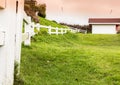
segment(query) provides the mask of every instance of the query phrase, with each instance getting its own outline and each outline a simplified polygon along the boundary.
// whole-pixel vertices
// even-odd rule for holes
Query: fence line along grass
[[[24,81],[24,85],[120,85],[120,35],[98,35],[86,34],[88,35],[80,34],[74,34],[68,33],[68,34],[56,36],[57,35],[45,35],[35,36],[32,43],[31,47],[28,47],[22,46],[22,50],[21,69],[21,77],[22,77]]]

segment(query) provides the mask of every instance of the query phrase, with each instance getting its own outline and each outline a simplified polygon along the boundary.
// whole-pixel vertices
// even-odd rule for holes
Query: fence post
[[[67,29],[65,29],[65,33],[67,33]]]
[[[30,46],[31,42],[31,40],[30,29],[30,27],[31,29],[30,24],[26,24],[25,22],[25,34],[27,34],[28,38],[24,41],[24,45],[29,46]]]
[[[31,28],[32,36],[36,35],[35,34],[34,30],[35,26],[35,23],[33,21],[31,24]]]
[[[40,24],[38,22],[36,25],[36,28],[39,32],[40,28]]]
[[[6,38],[5,33],[5,29],[7,28],[3,28],[0,24],[0,46],[6,45],[5,44],[5,36]]]
[[[80,29],[78,29],[78,32],[80,32]]]
[[[56,35],[58,35],[58,28],[56,26]]]
[[[86,29],[85,34],[87,34],[87,30]]]
[[[48,28],[48,32],[51,36],[51,26],[49,26]]]
[[[64,34],[63,29],[62,27],[61,29],[61,34],[63,35]]]

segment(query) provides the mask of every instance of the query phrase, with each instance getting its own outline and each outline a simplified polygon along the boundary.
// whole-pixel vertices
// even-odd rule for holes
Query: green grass
[[[54,27],[58,27],[59,28],[57,29],[62,28],[68,29],[70,27],[63,25],[62,25],[54,21],[48,20],[44,18],[40,17],[39,16],[40,22],[38,22],[42,25]],[[42,34],[47,34],[48,30],[49,29],[43,28],[41,28],[39,33]],[[54,30],[53,28],[52,32],[56,31]],[[38,32],[37,29],[36,32]]]
[[[21,77],[24,82],[24,83],[18,85],[120,85],[120,35],[99,35],[85,34],[87,35],[81,34],[75,34],[67,33],[69,34],[55,36],[57,35],[38,35],[34,37],[32,41],[32,45],[30,47],[22,46],[22,50],[21,69]]]
[[[42,25],[55,27],[62,28],[69,28],[67,26],[61,25],[58,23],[54,21],[48,20],[44,18],[40,17],[40,24]]]

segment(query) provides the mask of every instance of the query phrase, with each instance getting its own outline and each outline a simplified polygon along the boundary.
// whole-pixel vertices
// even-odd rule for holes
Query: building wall
[[[17,16],[16,11],[16,0],[5,0],[6,4],[5,2],[5,7],[4,9],[0,9],[0,24],[2,27],[0,28],[1,32],[3,29],[5,32],[5,44],[2,46],[0,46],[0,85],[13,85],[14,65],[15,58],[17,55],[15,55],[19,52],[15,50],[17,49],[17,45],[20,49],[20,43],[19,46],[18,46],[19,45],[15,43],[18,42],[16,43],[20,42],[15,40],[19,38],[17,37],[21,35],[16,35],[21,28],[21,26],[22,16],[20,20],[20,18],[21,14],[18,14]],[[20,1],[22,2],[24,0]],[[20,8],[21,10],[23,9],[21,8]],[[21,54],[17,54],[19,55]],[[22,3],[21,4],[22,6]],[[18,24],[19,23],[21,24]]]
[[[96,25],[92,25],[92,34],[116,34],[116,25],[110,25],[112,24],[106,25],[108,24],[104,25],[100,24],[101,25],[94,24]]]

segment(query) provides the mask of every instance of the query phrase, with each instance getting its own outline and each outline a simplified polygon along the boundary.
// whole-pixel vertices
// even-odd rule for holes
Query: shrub
[[[38,12],[38,16],[40,16],[44,18],[46,17],[46,4],[39,4],[37,7]]]

